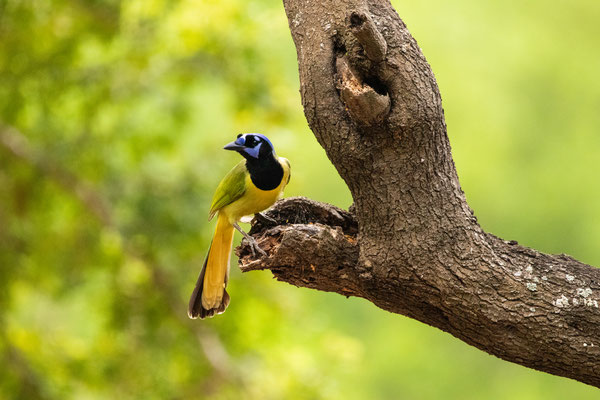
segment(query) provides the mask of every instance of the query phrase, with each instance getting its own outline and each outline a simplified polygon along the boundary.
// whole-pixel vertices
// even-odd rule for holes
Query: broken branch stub
[[[599,292],[600,270],[564,257],[548,255],[500,239],[483,231],[472,214],[460,186],[452,158],[439,90],[431,69],[416,42],[388,0],[322,0],[318,2],[283,0],[298,55],[301,97],[309,125],[352,194],[359,234],[349,238],[323,221],[312,222],[314,226],[285,226],[283,235],[269,236],[257,231],[256,236],[272,246],[268,257],[260,260],[280,279],[301,286],[358,295],[389,311],[402,314],[439,328],[478,348],[509,361],[600,387],[600,346],[591,346],[600,336]],[[376,62],[381,57],[368,50],[378,47],[378,40],[355,34],[370,19],[357,13],[352,17],[358,8],[378,22],[387,43],[384,61]],[[241,256],[242,263],[252,262],[252,256]]]
[[[374,21],[369,14],[361,11],[355,11],[350,14],[349,21],[349,25],[352,32],[363,48],[368,58],[372,61],[377,63],[384,60],[387,52],[387,44],[384,38],[375,25]]]

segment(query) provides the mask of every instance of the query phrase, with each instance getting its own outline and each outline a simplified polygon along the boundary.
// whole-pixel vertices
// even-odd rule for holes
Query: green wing
[[[222,208],[230,204],[240,198],[244,193],[246,189],[245,184],[246,176],[248,172],[245,164],[245,160],[242,160],[221,180],[215,192],[209,213],[209,220],[213,218],[214,214]]]

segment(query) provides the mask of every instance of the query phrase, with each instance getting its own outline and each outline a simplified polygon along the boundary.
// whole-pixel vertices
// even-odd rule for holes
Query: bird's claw
[[[248,240],[249,244],[252,254],[253,258],[256,258],[256,253],[258,253],[263,257],[267,256],[267,253],[262,249],[260,247],[254,238],[253,238],[249,236],[246,239]]]

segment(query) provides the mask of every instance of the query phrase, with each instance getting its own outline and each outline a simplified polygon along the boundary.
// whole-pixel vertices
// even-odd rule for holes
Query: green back
[[[209,220],[213,218],[214,214],[222,208],[230,204],[241,197],[244,193],[246,188],[245,183],[246,176],[248,172],[245,164],[245,160],[242,160],[231,170],[228,173],[220,182],[215,192],[209,213]]]

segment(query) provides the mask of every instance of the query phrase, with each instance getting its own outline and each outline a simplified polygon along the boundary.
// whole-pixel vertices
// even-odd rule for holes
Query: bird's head
[[[224,149],[236,151],[247,159],[262,159],[268,157],[275,157],[275,151],[271,142],[265,135],[256,133],[248,133],[244,134],[239,134],[236,140],[224,146]]]

